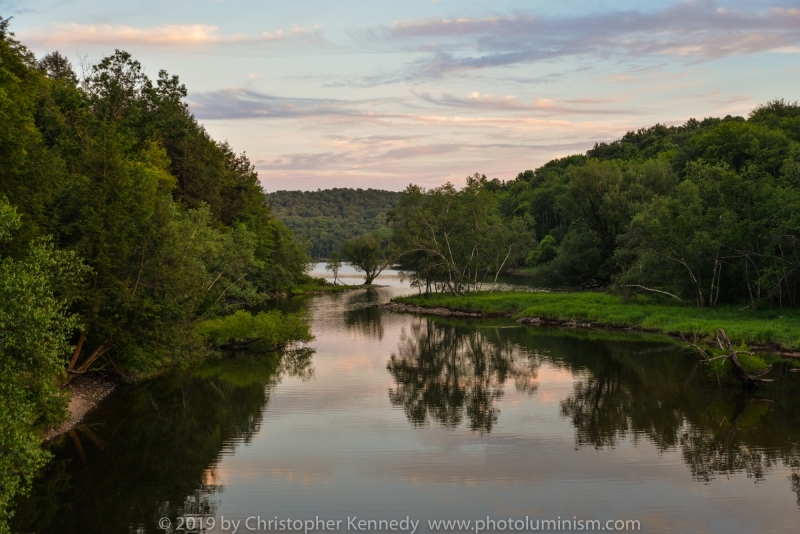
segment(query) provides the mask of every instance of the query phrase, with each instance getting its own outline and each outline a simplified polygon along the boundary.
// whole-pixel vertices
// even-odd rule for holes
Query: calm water
[[[221,518],[241,521],[238,532],[246,532],[246,517],[343,520],[339,532],[348,532],[347,518],[421,521],[416,532],[429,532],[427,519],[558,519],[640,520],[642,532],[796,532],[800,514],[800,376],[781,364],[773,375],[780,380],[755,397],[743,395],[734,384],[718,378],[666,340],[656,337],[523,327],[511,321],[473,321],[391,314],[373,306],[408,290],[394,273],[378,279],[389,288],[282,301],[281,308],[310,310],[316,339],[308,350],[275,357],[221,359],[116,393],[78,428],[52,445],[54,459],[28,499],[19,505],[15,528],[20,532],[73,534],[159,532],[159,518],[169,517],[174,532],[182,516],[197,514],[217,523],[209,532],[221,532]]]

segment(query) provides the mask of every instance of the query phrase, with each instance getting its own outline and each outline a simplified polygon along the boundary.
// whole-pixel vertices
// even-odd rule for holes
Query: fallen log
[[[717,335],[716,340],[720,348],[729,352],[720,356],[712,357],[701,347],[693,342],[689,342],[685,337],[681,336],[685,342],[699,354],[701,355],[706,362],[712,362],[719,359],[731,361],[734,376],[739,380],[744,390],[753,391],[760,389],[759,382],[774,382],[773,379],[760,378],[772,370],[772,366],[768,365],[760,370],[753,372],[746,371],[739,360],[737,352],[725,332],[723,328],[717,328]],[[753,354],[749,352],[746,354]]]
[[[771,371],[772,366],[770,365],[754,373],[749,373],[744,369],[732,344],[725,332],[723,328],[717,328],[717,338],[720,346],[728,351],[728,358],[731,362],[735,376],[741,383],[744,390],[756,390],[760,389],[758,382],[772,382],[772,379],[759,378]]]

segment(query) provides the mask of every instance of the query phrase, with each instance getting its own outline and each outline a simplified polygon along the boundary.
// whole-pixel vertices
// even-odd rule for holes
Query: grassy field
[[[544,320],[567,321],[572,320],[588,322],[603,326],[637,328],[669,334],[697,335],[701,337],[713,336],[717,327],[723,327],[734,343],[744,342],[751,345],[766,345],[779,346],[784,349],[800,349],[800,311],[785,309],[751,310],[738,307],[721,306],[712,309],[691,307],[654,300],[643,297],[627,300],[601,292],[572,292],[568,293],[550,292],[482,292],[460,297],[443,294],[424,295],[396,298],[396,302],[421,306],[446,308],[456,310],[517,317],[538,317]]]

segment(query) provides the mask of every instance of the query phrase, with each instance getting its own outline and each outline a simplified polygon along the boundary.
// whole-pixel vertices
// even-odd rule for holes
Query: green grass
[[[712,337],[717,327],[722,327],[736,344],[742,342],[752,345],[770,345],[788,349],[800,349],[800,311],[785,309],[751,310],[728,306],[720,306],[712,309],[691,307],[659,301],[643,297],[628,300],[602,292],[481,292],[460,297],[442,294],[408,296],[394,299],[400,303],[498,315],[539,317],[544,320],[567,321],[571,320],[592,322],[597,325],[615,327],[630,327],[676,335]]]

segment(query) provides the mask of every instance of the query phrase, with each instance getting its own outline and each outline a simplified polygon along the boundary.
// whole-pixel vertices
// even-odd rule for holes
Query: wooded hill
[[[396,254],[412,274],[412,282],[424,289],[459,294],[480,288],[480,283],[506,267],[526,269],[539,285],[613,289],[625,293],[642,291],[702,308],[723,303],[757,306],[800,306],[800,104],[778,100],[756,107],[747,117],[692,119],[679,126],[658,125],[630,132],[615,142],[598,144],[586,153],[553,160],[535,170],[524,171],[507,183],[477,174],[467,179],[467,187],[459,190],[449,184],[429,191],[412,185],[403,192],[398,207],[387,215]]]
[[[310,255],[315,258],[327,258],[332,251],[340,249],[343,241],[384,228],[386,212],[397,205],[400,193],[396,192],[372,189],[333,188],[333,189],[306,192],[300,191],[279,191],[267,195],[274,215],[283,221],[294,233],[298,239],[307,238],[311,243]]]
[[[26,487],[48,456],[41,446],[42,431],[64,419],[67,397],[60,385],[70,377],[99,369],[125,376],[142,376],[210,354],[199,325],[220,316],[255,324],[260,338],[287,331],[287,325],[308,339],[308,330],[294,320],[284,323],[282,314],[229,314],[243,306],[255,306],[275,293],[305,280],[309,257],[290,231],[270,213],[258,177],[246,156],[211,138],[187,108],[187,88],[164,70],[153,80],[130,54],[118,50],[91,67],[80,80],[65,57],[56,52],[37,58],[9,32],[9,21],[0,18],[0,303],[0,533],[8,532],[6,521],[12,497]],[[231,325],[213,323],[218,330]]]

